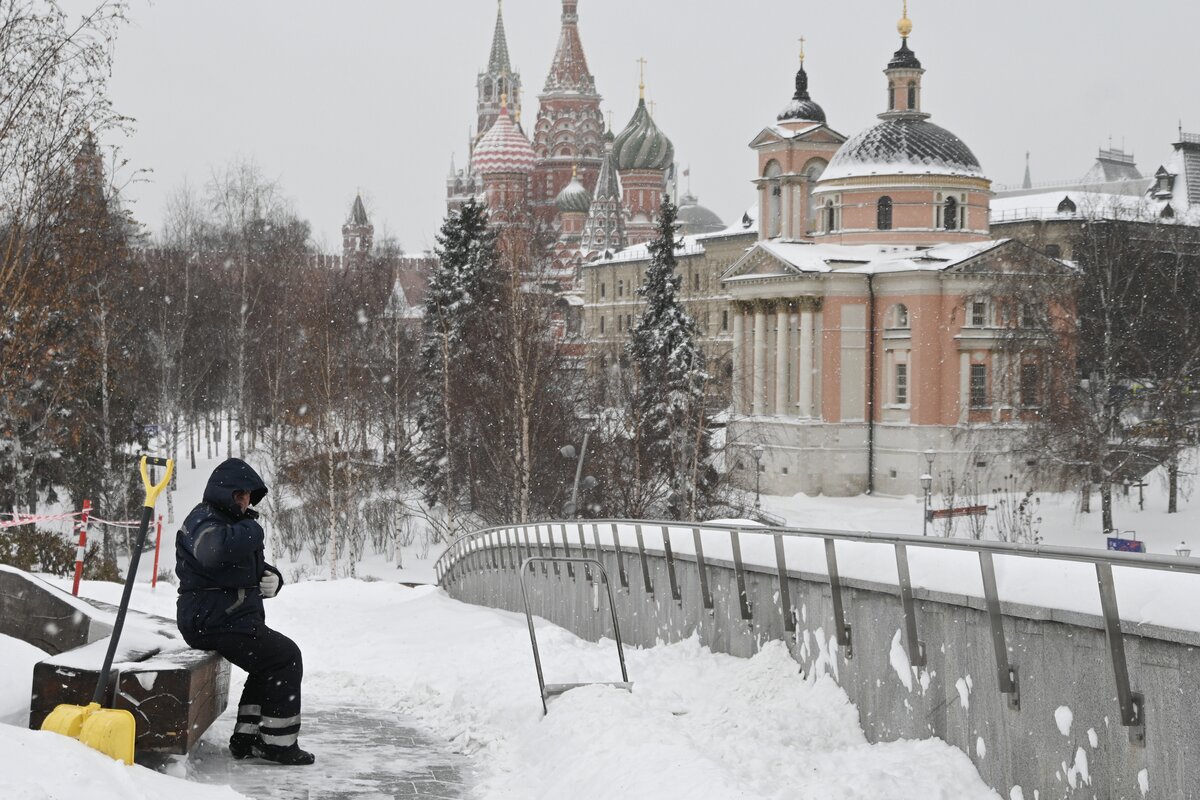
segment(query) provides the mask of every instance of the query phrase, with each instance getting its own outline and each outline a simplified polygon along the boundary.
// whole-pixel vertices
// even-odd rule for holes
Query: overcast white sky
[[[444,212],[444,183],[452,152],[461,166],[475,106],[476,73],[486,64],[495,18],[496,0],[132,0],[132,22],[118,42],[112,91],[117,110],[136,119],[136,132],[120,145],[133,166],[154,170],[149,179],[126,190],[138,218],[156,231],[165,197],[185,180],[203,186],[213,167],[236,157],[254,157],[267,175],[278,180],[327,252],[340,251],[340,228],[360,187],[378,233],[391,232],[409,252],[430,248]],[[923,102],[933,121],[961,136],[996,183],[1019,183],[1030,149],[1034,182],[1081,177],[1108,140],[1135,153],[1142,173],[1151,173],[1167,156],[1181,120],[1185,131],[1200,132],[1200,92],[1196,92],[1196,33],[1200,28],[1200,4],[1190,0],[1006,0],[910,0],[911,44],[926,69]],[[753,156],[746,145],[792,96],[799,36],[805,36],[812,97],[825,108],[830,126],[848,136],[872,124],[886,101],[882,70],[899,43],[900,0],[579,0],[580,28],[590,67],[619,131],[637,104],[637,57],[647,57],[648,97],[656,103],[656,121],[674,142],[679,163],[691,166],[692,191],[729,223],[752,203]],[[523,78],[525,121],[532,121],[560,30],[561,0],[507,0],[504,8],[512,62]]]

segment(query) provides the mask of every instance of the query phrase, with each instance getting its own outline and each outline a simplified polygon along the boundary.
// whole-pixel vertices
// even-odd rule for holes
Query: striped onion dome
[[[528,174],[533,171],[536,161],[536,156],[529,141],[513,121],[505,109],[478,143],[475,148],[472,158],[472,169],[478,175],[499,174]]]
[[[564,213],[588,213],[592,200],[591,195],[579,180],[578,175],[573,175],[571,180],[557,196],[556,203],[558,210]]]
[[[651,117],[643,97],[628,125],[616,138],[613,144],[613,157],[618,170],[666,170],[673,162],[674,155],[673,144],[658,128]]]

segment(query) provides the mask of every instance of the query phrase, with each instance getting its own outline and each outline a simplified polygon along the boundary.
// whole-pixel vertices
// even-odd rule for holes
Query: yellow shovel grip
[[[146,494],[144,503],[145,507],[153,509],[158,496],[168,484],[172,476],[174,463],[172,459],[163,459],[159,457],[152,457],[142,456],[140,460],[140,471]],[[148,466],[151,462],[158,466],[165,466],[166,470],[162,480],[157,484],[151,484],[148,472]]]

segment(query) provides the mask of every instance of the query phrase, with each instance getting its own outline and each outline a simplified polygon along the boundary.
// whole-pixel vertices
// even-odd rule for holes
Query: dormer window
[[[1153,191],[1154,196],[1161,199],[1172,196],[1173,190],[1174,176],[1167,172],[1164,168],[1160,168],[1155,176],[1156,182]]]
[[[1062,214],[1075,214],[1077,210],[1077,206],[1068,195],[1064,197],[1057,206],[1057,213]]]
[[[1164,207],[1160,213],[1160,217],[1164,219],[1175,219],[1176,214],[1171,204],[1167,203]]]

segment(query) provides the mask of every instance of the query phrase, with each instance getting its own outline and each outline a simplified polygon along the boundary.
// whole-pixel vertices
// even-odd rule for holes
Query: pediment
[[[1029,273],[1049,276],[1070,274],[1072,268],[1067,263],[1047,255],[1015,239],[1007,239],[1001,241],[995,246],[966,259],[948,268],[946,272],[962,274],[994,274]]]
[[[799,270],[783,259],[759,245],[755,245],[744,255],[730,266],[721,276],[721,280],[727,280],[735,278],[751,278],[755,276],[775,276],[791,274],[799,274]]]

